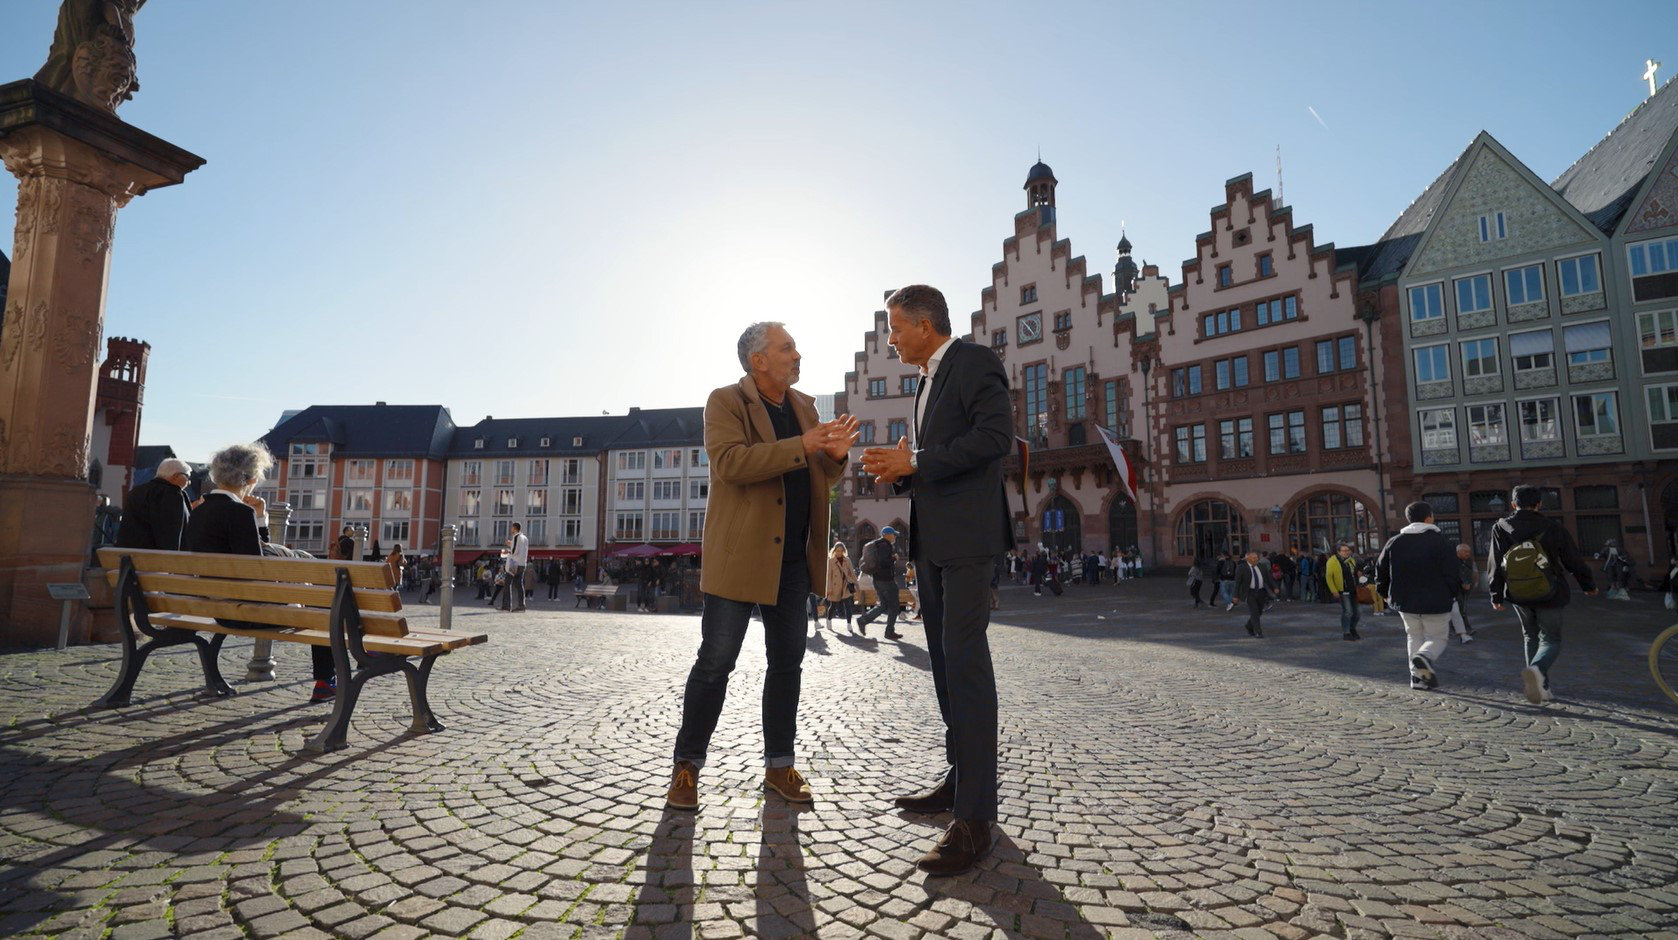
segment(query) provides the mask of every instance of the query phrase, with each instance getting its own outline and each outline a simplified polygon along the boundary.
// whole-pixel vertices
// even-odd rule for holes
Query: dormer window
[[[507,445],[508,449],[516,449],[518,446],[518,437],[510,437],[507,441]]]
[[[485,438],[475,438],[473,444],[474,449],[483,449],[485,445]]]
[[[540,438],[539,446],[544,447],[552,447],[552,438],[544,436]]]
[[[572,437],[572,447],[583,447],[583,438],[581,435]]]

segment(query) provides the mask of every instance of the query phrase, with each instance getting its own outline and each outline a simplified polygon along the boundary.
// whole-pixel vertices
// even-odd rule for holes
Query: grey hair
[[[1472,555],[1473,550],[1469,544],[1464,543],[1458,543],[1457,550],[1468,549]]]
[[[738,357],[743,370],[748,373],[752,372],[749,356],[765,351],[767,344],[767,333],[771,328],[784,327],[784,323],[776,321],[763,321],[754,323],[747,327],[740,337],[737,346]]]
[[[274,462],[273,457],[265,446],[259,443],[230,445],[213,454],[209,464],[209,474],[212,481],[220,488],[235,491],[262,481]]]

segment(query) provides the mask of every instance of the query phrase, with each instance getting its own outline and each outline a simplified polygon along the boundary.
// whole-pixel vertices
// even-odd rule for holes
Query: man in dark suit
[[[990,348],[953,338],[946,300],[937,289],[916,284],[896,291],[887,301],[891,343],[904,363],[921,367],[913,419],[914,447],[905,438],[892,448],[870,448],[863,456],[864,467],[878,479],[911,496],[910,534],[935,687],[946,730],[946,758],[950,766],[942,782],[926,793],[898,798],[896,805],[911,812],[952,812],[955,819],[937,845],[919,861],[920,869],[934,875],[953,875],[972,868],[990,849],[997,810],[997,696],[988,640],[989,586],[995,560],[1012,542],[1001,461],[1012,451],[1014,435],[1007,374]]]
[[[188,484],[192,469],[187,463],[175,458],[167,458],[159,464],[152,479],[130,490],[125,502],[115,544],[122,548],[179,550],[190,511],[184,489]]]
[[[1245,625],[1250,636],[1263,638],[1261,619],[1268,598],[1279,595],[1279,590],[1270,569],[1270,563],[1261,559],[1258,552],[1250,551],[1246,554],[1244,563],[1235,567],[1235,594],[1237,602],[1245,602],[1249,611],[1249,617]]]

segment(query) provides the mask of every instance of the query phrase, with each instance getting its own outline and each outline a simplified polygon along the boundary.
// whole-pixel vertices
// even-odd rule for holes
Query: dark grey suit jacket
[[[938,370],[922,393],[926,398],[922,424],[915,439],[918,466],[915,474],[897,483],[897,490],[911,495],[910,533],[914,557],[942,565],[956,559],[999,555],[1010,547],[1013,541],[1001,461],[1014,449],[1013,418],[1007,375],[999,358],[989,349],[957,338],[945,353]]]
[[[1252,570],[1243,558],[1237,563],[1234,577],[1235,585],[1235,600],[1245,602],[1251,590]],[[1277,584],[1270,570],[1270,560],[1261,557],[1257,567],[1260,571],[1264,593],[1271,593],[1277,590]]]

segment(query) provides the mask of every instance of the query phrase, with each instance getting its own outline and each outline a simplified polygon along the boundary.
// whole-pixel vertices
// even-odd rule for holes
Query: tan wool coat
[[[848,556],[830,556],[827,561],[827,571],[824,595],[824,599],[830,601],[840,600],[850,595],[847,585],[854,585],[858,579]]]
[[[777,440],[762,399],[750,375],[738,382],[712,391],[705,408],[705,445],[710,461],[710,488],[703,542],[701,591],[728,599],[759,604],[777,603],[785,521],[783,474],[808,466],[810,473],[810,518],[806,552],[812,590],[825,585],[828,539],[829,492],[846,465],[820,452],[807,460],[800,438]],[[800,427],[805,430],[820,422],[812,397],[795,390],[787,391]]]

